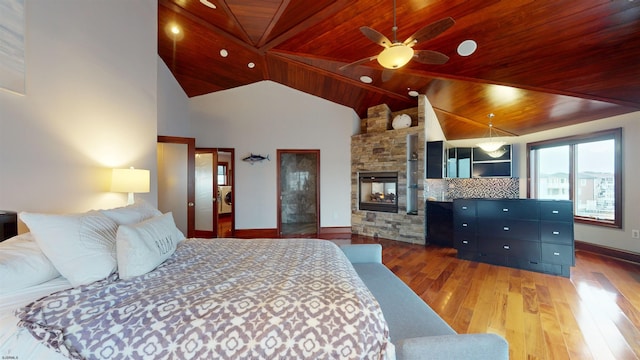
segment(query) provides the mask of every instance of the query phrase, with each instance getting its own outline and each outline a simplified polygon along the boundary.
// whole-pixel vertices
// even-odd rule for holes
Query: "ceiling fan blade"
[[[394,69],[385,69],[382,71],[381,78],[382,82],[386,82],[390,80],[393,76],[394,75],[396,70]]]
[[[344,65],[339,68],[340,71],[343,71],[348,68],[359,65],[363,64],[376,59],[377,57],[377,55],[373,56],[372,56],[364,58],[348,64]]]
[[[360,31],[369,39],[375,43],[386,48],[390,46],[392,43],[388,38],[379,32],[371,28],[366,26],[362,26],[361,28],[360,26]]]
[[[436,37],[454,25],[455,21],[451,17],[447,17],[432,23],[424,27],[416,32],[404,41],[404,44],[412,48],[417,42],[423,42]]]
[[[414,55],[414,59],[419,62],[425,64],[441,65],[445,63],[449,60],[448,56],[442,53],[436,51],[428,50],[416,50]]]

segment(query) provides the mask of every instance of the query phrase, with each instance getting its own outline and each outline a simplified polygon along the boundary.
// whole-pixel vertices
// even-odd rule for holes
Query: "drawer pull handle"
[[[560,212],[557,210],[553,210],[552,212],[553,214],[557,214]]]
[[[502,210],[503,212],[507,212],[510,210],[507,208],[503,208]]]
[[[466,210],[469,208],[466,206],[462,206],[462,210]]]
[[[561,233],[558,231],[553,231],[553,235],[558,235]]]
[[[507,226],[503,227],[504,232],[505,231],[509,231],[510,230],[509,227],[505,227]]]
[[[503,248],[509,250],[510,248],[510,246],[508,245],[503,245]]]
[[[553,255],[556,256],[560,256],[560,253],[558,252],[554,252]]]
[[[464,244],[468,244],[468,241],[467,240],[463,240],[462,243]]]
[[[469,225],[467,223],[463,223],[462,225],[463,227],[467,227]]]

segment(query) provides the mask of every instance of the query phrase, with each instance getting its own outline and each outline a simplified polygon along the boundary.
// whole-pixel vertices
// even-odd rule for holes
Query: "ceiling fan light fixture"
[[[412,48],[401,43],[396,43],[385,49],[377,56],[377,60],[382,67],[389,69],[396,69],[400,68],[408,63],[412,59],[414,55],[414,51]]]

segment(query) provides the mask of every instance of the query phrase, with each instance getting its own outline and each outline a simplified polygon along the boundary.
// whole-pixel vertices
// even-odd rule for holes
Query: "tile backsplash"
[[[464,179],[450,178],[448,179],[425,179],[425,198],[428,199],[442,201],[450,201],[457,198],[519,198],[519,178],[474,178]]]

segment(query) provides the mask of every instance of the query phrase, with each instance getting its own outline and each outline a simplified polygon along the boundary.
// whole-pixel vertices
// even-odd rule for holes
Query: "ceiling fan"
[[[396,1],[394,0],[393,15],[393,42],[389,40],[386,36],[375,30],[367,26],[361,26],[360,31],[370,40],[385,48],[382,52],[377,55],[367,57],[340,67],[340,70],[344,70],[350,67],[362,64],[376,59],[380,65],[387,69],[394,70],[400,68],[413,59],[424,64],[433,64],[437,65],[446,63],[450,58],[443,53],[431,50],[414,50],[413,46],[419,42],[423,42],[436,37],[454,25],[455,21],[450,17],[444,18],[428,25],[417,31],[403,42],[398,42],[396,34],[398,28],[396,22]]]

